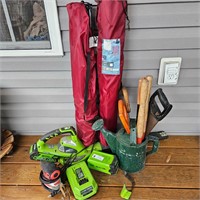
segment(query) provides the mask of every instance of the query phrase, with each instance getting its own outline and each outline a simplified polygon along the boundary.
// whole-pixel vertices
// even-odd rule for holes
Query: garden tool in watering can
[[[139,79],[141,80],[140,87],[140,91],[138,92],[139,98],[139,104],[137,115],[137,123],[136,127],[137,137],[137,143],[140,144],[141,144],[145,136],[145,118],[145,114],[147,115],[146,111],[145,113],[147,101],[148,98],[147,98],[149,82],[146,78],[142,78],[144,79]]]
[[[123,86],[122,89],[121,89],[124,100],[127,113],[130,113],[131,111],[130,103],[129,96],[127,88]]]
[[[134,120],[129,118],[129,114],[131,111],[129,100],[129,97],[127,89],[124,87],[122,87],[123,101],[122,99],[118,100],[118,109],[119,117],[124,129],[127,134],[130,134],[130,144],[136,144],[136,137],[135,126],[133,126],[131,125],[135,123],[135,120],[133,123],[132,120]]]
[[[159,142],[157,138],[149,136],[145,138],[145,140],[141,143],[143,144],[136,144],[132,142],[131,141],[131,137],[130,139],[131,134],[127,134],[127,131],[123,128],[122,128],[116,133],[114,133],[104,128],[104,123],[103,119],[98,119],[92,126],[93,130],[98,131],[100,130],[104,136],[113,154],[114,152],[118,158],[119,162],[119,166],[120,168],[128,173],[132,173],[137,172],[143,169],[145,165],[146,156],[156,152],[158,148]],[[151,150],[147,152],[147,143],[151,141],[152,143],[153,141],[153,145]],[[131,128],[136,126],[135,121],[136,120],[132,120]],[[136,134],[135,132],[136,128],[132,128],[133,133]]]
[[[160,121],[171,111],[172,107],[172,106],[169,102],[166,96],[162,90],[163,89],[159,88],[153,94],[150,99],[149,106],[149,111],[147,124],[146,131],[146,135],[148,135],[152,130],[158,122],[159,121]],[[156,101],[156,97],[158,97],[158,99],[163,108],[162,112],[157,102]]]

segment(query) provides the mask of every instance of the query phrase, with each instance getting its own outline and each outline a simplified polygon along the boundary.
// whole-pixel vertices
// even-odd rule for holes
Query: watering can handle
[[[57,129],[54,130],[47,133],[40,138],[40,141],[43,141],[44,143],[48,141],[50,139],[57,136],[64,134],[69,133],[73,136],[77,135],[76,134],[76,132],[74,128],[75,127],[69,126],[71,127],[65,127]]]
[[[146,152],[146,156],[150,155],[156,152],[157,152],[159,145],[159,139],[156,137],[152,136],[148,136],[147,140],[148,138],[148,142],[153,142],[153,144],[152,149]]]

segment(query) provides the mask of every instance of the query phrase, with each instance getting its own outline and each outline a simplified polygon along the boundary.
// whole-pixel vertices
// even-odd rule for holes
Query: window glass
[[[5,15],[2,4],[1,0],[0,2],[0,20],[1,18],[0,23],[0,41],[11,41],[11,38],[8,27],[6,20]]]
[[[0,0],[1,4],[1,10],[4,12],[1,12],[1,27],[0,33],[1,31],[0,42],[8,41],[12,41],[12,43],[1,43],[0,49],[47,49],[51,48],[50,41],[48,26],[46,17],[45,8],[43,0]]]

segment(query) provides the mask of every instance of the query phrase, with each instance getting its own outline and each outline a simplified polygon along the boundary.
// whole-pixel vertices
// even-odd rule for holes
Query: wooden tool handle
[[[138,82],[138,86],[137,97],[137,104],[136,117],[136,124],[137,122],[139,109],[140,99],[140,92],[141,88],[142,78],[140,78]]]
[[[140,103],[140,93],[142,80],[144,78],[140,78],[138,82],[138,86],[137,97],[137,105],[141,104]]]
[[[145,111],[145,115],[144,130],[144,134],[146,134],[146,129],[148,116],[149,104],[149,102],[151,91],[152,86],[153,76],[149,75],[147,76],[146,77],[147,81],[148,79],[148,88],[146,102]]]
[[[137,124],[137,142],[138,144],[142,143],[142,142],[144,135],[144,129],[145,113],[145,108],[147,95],[148,87],[148,80],[145,78],[143,78],[141,83],[140,96],[140,100],[139,98],[140,103],[138,115]]]
[[[131,110],[130,104],[128,91],[126,87],[122,87],[122,92],[124,99],[126,110],[128,114],[129,112],[130,114]]]

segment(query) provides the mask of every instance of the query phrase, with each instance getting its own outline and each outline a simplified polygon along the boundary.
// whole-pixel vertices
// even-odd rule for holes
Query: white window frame
[[[56,0],[43,0],[44,2],[45,10],[47,21],[49,33],[51,48],[49,49],[8,49],[0,50],[0,57],[9,57],[28,56],[63,56],[63,51],[61,35],[59,23],[57,8]],[[13,45],[29,43],[32,45],[37,45],[42,42],[45,44],[45,42],[47,43],[47,41],[18,41],[20,42],[15,41],[3,42],[0,41],[0,45]],[[1,0],[3,5],[3,1],[5,1],[6,0]],[[9,23],[8,21],[8,25],[9,27]]]

